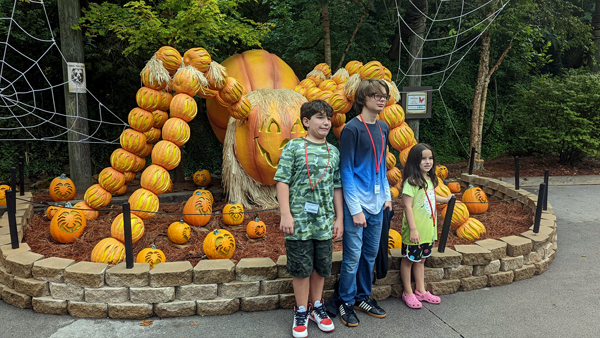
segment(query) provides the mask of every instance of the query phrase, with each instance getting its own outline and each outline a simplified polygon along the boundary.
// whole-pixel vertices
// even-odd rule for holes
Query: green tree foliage
[[[516,130],[525,144],[529,144],[531,149],[546,154],[559,155],[561,163],[573,164],[581,160],[586,156],[597,156],[600,143],[600,75],[574,71],[570,71],[563,76],[557,77],[543,76],[535,80],[529,89],[523,90],[519,101],[515,104],[514,109],[519,112],[519,126]]]

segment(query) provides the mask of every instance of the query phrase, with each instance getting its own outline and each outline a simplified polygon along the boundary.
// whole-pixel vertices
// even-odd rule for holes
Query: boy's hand
[[[280,230],[285,234],[293,235],[294,233],[294,220],[292,216],[290,215],[282,215],[281,217],[280,226]]]
[[[367,224],[366,225],[366,220],[365,216],[363,212],[361,212],[357,214],[352,216],[354,225],[357,226],[361,227],[366,228]]]
[[[416,244],[420,243],[420,236],[417,230],[415,229],[411,229],[410,231],[409,238],[410,242]]]
[[[386,208],[390,210],[391,212],[392,208],[392,202],[390,201],[386,201],[384,204],[384,209],[386,209]]]
[[[336,219],[333,226],[333,233],[335,237],[332,239],[336,240],[341,239],[343,235],[344,229],[343,223],[343,219],[339,218],[341,219]]]

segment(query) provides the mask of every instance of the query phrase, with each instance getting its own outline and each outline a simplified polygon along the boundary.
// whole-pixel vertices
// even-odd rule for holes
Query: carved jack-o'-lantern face
[[[238,121],[235,133],[235,151],[237,160],[248,175],[258,182],[267,185],[275,184],[273,178],[277,169],[282,150],[290,139],[306,136],[306,132],[303,127],[300,118],[300,107],[306,100],[303,96],[291,90],[283,89],[275,90],[267,89],[251,92],[247,96],[254,106],[246,121]]]
[[[246,232],[249,238],[254,238],[252,239],[260,238],[264,237],[266,233],[266,227],[265,223],[259,220],[259,218],[256,218],[255,220],[248,223],[246,230]]]
[[[49,187],[49,192],[52,199],[57,202],[60,201],[64,201],[71,200],[75,195],[76,191],[75,186],[71,179],[67,178],[65,174],[62,175],[53,179]]]
[[[240,204],[236,204],[235,202],[231,202],[224,207],[223,212],[223,222],[228,225],[238,225],[242,223],[244,219],[244,207]]]
[[[50,226],[50,232],[53,239],[60,243],[70,243],[75,241],[82,233],[86,225],[86,220],[84,215],[80,210],[70,209],[72,207],[70,203],[67,203],[65,208],[58,210],[52,219]]]
[[[232,234],[225,230],[221,229],[217,229],[207,235],[204,241],[203,245],[203,249],[206,256],[210,259],[228,259],[232,257],[235,250],[235,240]]]

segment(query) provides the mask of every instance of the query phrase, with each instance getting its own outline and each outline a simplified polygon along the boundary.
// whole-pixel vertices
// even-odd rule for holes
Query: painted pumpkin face
[[[53,200],[57,202],[60,201],[64,201],[71,200],[75,195],[76,191],[75,186],[71,179],[67,178],[65,174],[62,175],[53,179],[50,185],[49,190],[50,195]]]
[[[238,225],[242,223],[244,219],[244,209],[241,204],[237,204],[234,202],[230,202],[232,203],[226,205],[223,210],[223,222],[228,225]]]
[[[259,218],[256,218],[255,220],[248,223],[246,230],[246,232],[249,238],[261,238],[265,236],[266,232],[266,227],[265,223],[259,220]]]
[[[264,90],[248,93],[247,97],[253,104],[253,108],[246,121],[239,121],[235,130],[235,154],[238,161],[247,174],[255,180],[265,185],[275,185],[273,178],[277,169],[282,150],[289,140],[307,135],[300,119],[300,107],[306,100],[303,96],[291,90]],[[272,98],[285,95],[285,100]]]
[[[235,250],[235,240],[232,234],[225,230],[221,229],[217,229],[207,235],[204,241],[203,246],[204,252],[206,256],[210,259],[228,259],[232,257]]]
[[[211,180],[211,176],[208,170],[201,170],[196,172],[195,172],[193,176],[193,180],[196,185],[202,187],[208,186],[209,185]]]
[[[166,261],[166,257],[162,251],[158,249],[153,245],[152,248],[146,248],[140,251],[136,258],[136,262],[141,263],[149,263],[152,270],[156,265]]]

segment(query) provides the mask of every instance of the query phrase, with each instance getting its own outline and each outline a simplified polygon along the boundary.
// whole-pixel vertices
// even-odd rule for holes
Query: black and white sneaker
[[[349,304],[342,302],[342,303],[339,307],[340,318],[343,324],[350,327],[354,327],[358,326],[359,322],[359,320],[357,317],[353,307]]]
[[[356,302],[354,306],[355,309],[365,312],[374,317],[381,318],[382,318],[386,317],[387,313],[382,308],[378,306],[377,302],[373,299],[369,298],[366,298],[366,299]]]
[[[308,336],[307,327],[308,315],[308,311],[298,311],[298,307],[294,307],[294,316],[293,329],[292,334],[293,332],[293,337],[298,338],[304,338]]]

